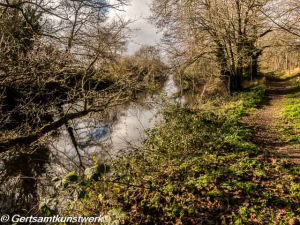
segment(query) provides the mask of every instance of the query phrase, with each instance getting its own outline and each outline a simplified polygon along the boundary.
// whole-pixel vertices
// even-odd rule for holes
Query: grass
[[[295,78],[297,79],[292,79],[291,82],[292,88],[291,86],[292,93],[288,95],[287,94],[287,98],[284,103],[283,117],[286,123],[281,130],[281,133],[285,135],[285,139],[291,144],[299,144],[300,142],[300,92],[297,91],[300,90],[300,78]],[[289,78],[291,76],[295,76],[295,74],[289,74],[291,75],[286,75],[286,78]]]
[[[165,121],[161,126],[147,131],[148,137],[141,148],[132,154],[116,161],[111,166],[98,165],[98,161],[94,158],[96,166],[87,170],[84,175],[68,174],[65,178],[55,179],[58,195],[49,198],[41,207],[42,212],[47,215],[58,214],[68,216],[82,215],[86,216],[99,215],[105,215],[105,224],[246,224],[293,224],[299,221],[300,195],[300,187],[299,183],[300,167],[292,164],[285,160],[278,159],[267,152],[263,152],[249,140],[251,132],[240,123],[241,117],[251,113],[264,96],[264,90],[261,86],[239,94],[225,103],[211,103],[200,108],[192,108],[168,102],[162,111]]]

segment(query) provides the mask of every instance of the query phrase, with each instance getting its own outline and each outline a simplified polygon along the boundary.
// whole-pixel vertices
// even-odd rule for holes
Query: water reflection
[[[172,76],[170,76],[161,90],[155,93],[148,93],[140,94],[138,100],[125,105],[112,108],[100,113],[91,113],[86,116],[67,121],[64,125],[50,135],[46,136],[40,143],[45,143],[42,145],[31,145],[29,149],[16,149],[1,155],[0,162],[0,166],[1,170],[0,175],[0,214],[8,214],[33,215],[38,212],[38,206],[40,198],[45,193],[49,194],[51,190],[51,179],[55,176],[60,176],[70,171],[76,170],[80,173],[85,168],[94,164],[92,159],[94,155],[100,161],[107,163],[112,158],[126,154],[130,149],[139,147],[145,137],[144,131],[152,127],[162,119],[157,113],[162,104],[160,92],[169,97],[178,91],[173,81]],[[83,103],[78,103],[76,107],[83,107]],[[56,113],[58,114],[66,109],[62,108]],[[64,107],[69,108],[66,104]]]
[[[108,110],[104,113],[90,113],[88,117],[75,119],[70,122],[75,135],[75,143],[66,126],[61,128],[61,134],[58,140],[51,145],[54,150],[55,157],[60,159],[64,162],[66,170],[72,170],[71,167],[80,167],[81,161],[84,167],[93,165],[92,156],[96,156],[101,161],[106,162],[111,158],[126,154],[129,148],[136,148],[140,146],[145,136],[145,130],[152,127],[162,119],[157,113],[160,108],[162,103],[161,98],[162,93],[170,98],[178,89],[174,83],[172,76],[169,76],[163,87],[159,92],[153,93],[148,93],[140,94],[137,101],[121,106],[116,107]]]
[[[17,213],[23,215],[28,211],[35,212],[38,210],[39,197],[41,193],[46,191],[45,181],[48,162],[49,162],[50,152],[49,148],[45,146],[35,146],[30,149],[31,154],[28,154],[28,149],[23,149],[24,152],[14,152],[1,155],[1,159],[0,188],[1,192],[0,199],[0,214],[4,215],[4,213],[12,215]]]

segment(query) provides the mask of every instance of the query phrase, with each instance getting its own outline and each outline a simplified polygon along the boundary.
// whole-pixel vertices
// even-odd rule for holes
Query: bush
[[[225,110],[216,110],[217,107],[205,107],[201,110],[175,104],[168,104],[162,111],[165,121],[161,126],[147,131],[148,137],[142,147],[132,154],[112,163],[111,172],[103,170],[100,174],[98,170],[97,179],[90,179],[85,175],[69,181],[67,187],[59,186],[60,195],[50,200],[50,206],[60,205],[64,195],[64,206],[58,211],[62,215],[108,215],[109,211],[119,209],[123,216],[118,220],[125,224],[177,224],[181,222],[185,224],[267,224],[276,223],[287,224],[298,219],[297,211],[300,206],[299,183],[300,168],[271,156],[264,152],[248,140],[252,132],[239,122],[242,115],[261,100],[263,90],[255,89],[248,93],[240,95],[237,101],[229,103]],[[107,168],[103,164],[100,168]]]

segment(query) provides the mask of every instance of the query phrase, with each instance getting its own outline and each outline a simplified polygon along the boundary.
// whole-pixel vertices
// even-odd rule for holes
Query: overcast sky
[[[151,2],[151,0],[132,0],[130,4],[124,8],[125,12],[122,14],[134,20],[137,19],[139,20],[135,22],[129,27],[136,29],[140,29],[138,31],[134,31],[133,35],[135,36],[132,41],[128,46],[128,52],[129,54],[133,54],[142,44],[154,45],[159,42],[161,35],[162,34],[157,34],[157,32],[156,28],[147,21],[147,17],[149,17],[151,13],[150,12],[149,5]]]

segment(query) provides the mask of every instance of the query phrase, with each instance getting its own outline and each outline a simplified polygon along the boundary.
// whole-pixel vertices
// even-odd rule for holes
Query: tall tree
[[[175,52],[177,56],[184,59],[184,62],[191,63],[201,60],[206,56],[215,61],[219,68],[219,73],[224,84],[230,92],[240,89],[242,80],[246,74],[247,70],[251,69],[251,75],[256,77],[258,68],[257,61],[261,51],[257,45],[257,41],[271,31],[269,28],[264,26],[265,16],[261,13],[266,7],[270,1],[266,0],[199,0],[195,1],[185,0],[181,1],[169,0],[154,0],[152,6],[153,16],[153,20],[159,28],[165,31],[165,36],[166,43],[176,48]]]
[[[39,195],[41,190],[39,176],[43,176],[44,186],[47,169],[46,163],[54,149],[50,147],[52,142],[57,139],[64,125],[73,143],[77,156],[72,163],[73,169],[82,170],[81,156],[74,135],[72,120],[97,112],[102,112],[110,107],[126,102],[136,82],[123,78],[117,79],[102,69],[105,65],[113,63],[126,43],[128,33],[126,21],[113,18],[109,19],[107,10],[115,10],[126,3],[122,0],[116,0],[113,5],[105,1],[86,0],[72,1],[60,0],[56,1],[48,0],[31,0],[27,1],[19,0],[14,1],[0,0],[0,115],[0,164],[1,168],[0,177],[1,182],[0,210],[7,207],[7,213],[24,213],[26,209],[30,210],[37,206]]]
[[[120,96],[130,92],[130,88],[124,90],[126,86],[134,85],[128,81],[113,82],[105,73],[98,69],[107,63],[113,62],[126,42],[128,21],[113,18],[109,20],[108,10],[115,10],[125,4],[126,1],[117,0],[110,4],[106,1],[83,0],[77,1],[68,1],[64,0],[56,1],[47,0],[37,1],[4,1],[0,0],[0,18],[1,46],[3,50],[0,54],[0,85],[1,127],[3,131],[0,136],[0,152],[5,152],[20,145],[27,146],[36,142],[42,137],[46,136],[76,117],[84,116],[93,111],[101,111],[120,100]],[[13,58],[7,61],[7,52],[13,52]],[[83,107],[78,110],[78,102],[83,102]],[[68,110],[60,110],[68,103]],[[97,96],[98,102],[91,101]],[[54,115],[59,115],[54,122]]]

